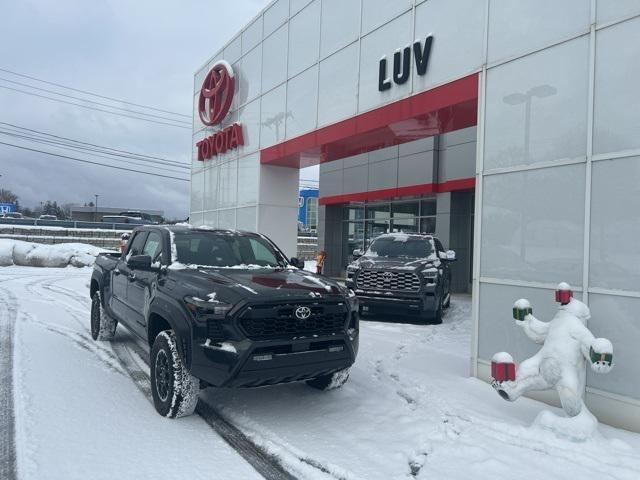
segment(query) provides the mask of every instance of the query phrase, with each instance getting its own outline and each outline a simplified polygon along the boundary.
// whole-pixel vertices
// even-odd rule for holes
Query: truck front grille
[[[356,288],[368,291],[405,291],[416,292],[420,290],[421,284],[420,279],[416,273],[411,272],[397,271],[363,270],[358,275],[356,281]]]
[[[260,305],[248,307],[240,316],[239,325],[248,337],[253,340],[260,340],[331,334],[344,332],[346,328],[347,316],[346,307],[342,304],[314,304],[296,303],[283,305]],[[311,311],[311,315],[305,319],[298,319],[295,314],[296,309],[301,306],[307,306]]]

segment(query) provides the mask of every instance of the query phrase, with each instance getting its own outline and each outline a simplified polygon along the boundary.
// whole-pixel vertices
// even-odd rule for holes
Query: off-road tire
[[[200,387],[200,380],[191,375],[184,365],[178,352],[175,334],[172,330],[161,331],[154,341],[150,358],[150,374],[152,395],[155,408],[160,415],[169,418],[177,418],[191,415],[194,411],[197,404]]]
[[[92,296],[90,320],[91,324],[90,327],[93,340],[100,341],[109,341],[114,337],[118,322],[105,312],[100,292],[98,289]]]
[[[306,384],[311,387],[320,390],[327,391],[336,389],[342,387],[347,381],[349,377],[349,368],[347,368],[330,374],[324,375],[306,381]]]
[[[431,315],[428,320],[428,323],[431,324],[437,325],[438,324],[442,324],[443,320],[442,318],[443,316],[443,307],[442,298],[440,298],[438,305],[438,307]]]

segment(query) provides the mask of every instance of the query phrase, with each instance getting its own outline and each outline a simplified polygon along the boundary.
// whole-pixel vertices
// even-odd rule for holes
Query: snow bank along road
[[[121,326],[113,344],[92,342],[89,333],[88,269],[44,269],[12,266],[0,268],[0,479],[138,479],[155,478],[222,479],[282,478],[339,479],[523,479],[589,477],[636,480],[640,478],[640,436],[601,425],[602,436],[581,444],[529,426],[543,405],[525,398],[514,404],[502,401],[488,385],[467,377],[470,328],[470,298],[458,296],[440,326],[409,325],[398,323],[362,322],[360,355],[348,383],[340,390],[322,393],[299,384],[253,390],[206,389],[197,416],[172,421],[159,417],[148,400],[147,353]],[[505,328],[511,323],[506,311]],[[277,469],[278,462],[289,474]],[[230,441],[232,449],[217,432]],[[255,449],[245,438],[261,448]]]

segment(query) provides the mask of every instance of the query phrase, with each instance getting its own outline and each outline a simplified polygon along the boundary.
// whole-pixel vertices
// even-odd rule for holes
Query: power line
[[[182,181],[190,181],[189,179],[159,174],[121,167],[77,158],[36,149],[26,147],[4,142],[0,142],[0,145],[3,145],[25,150],[71,160],[83,163],[91,164],[114,169],[126,171],[148,175]]]
[[[14,81],[0,77],[0,81],[2,81],[34,89],[34,90],[41,91],[84,102],[119,110],[126,112],[137,114],[153,118],[155,118],[186,125],[190,125],[189,123],[184,121],[170,118],[163,116],[147,113],[137,110],[133,110],[108,104],[85,99],[83,98],[57,92],[53,90],[46,89],[20,82]]]
[[[106,155],[102,155],[98,153],[91,153],[96,151],[89,149],[84,149],[80,147],[70,146],[66,146],[62,143],[41,138],[37,138],[10,132],[4,132],[0,130],[0,134],[1,134],[16,138],[30,142],[42,144],[65,150],[70,150],[88,155],[118,162],[126,162],[143,167],[150,167],[150,165],[142,163],[138,163],[138,160],[143,160],[138,158],[119,155],[124,158],[113,158]],[[186,173],[184,172],[179,172],[163,166],[155,166],[154,164],[153,168],[177,174],[178,173]],[[170,167],[174,169],[178,167]]]
[[[115,98],[94,93],[88,91],[75,88],[52,82],[6,69],[0,67],[0,71],[24,78],[30,79],[36,81],[50,85],[89,95],[130,105],[175,115],[191,119],[190,115],[174,112],[140,104],[135,103]]]
[[[111,151],[124,154],[145,161],[149,161],[147,159],[154,160],[158,163],[181,168],[191,168],[188,164],[160,157],[142,154],[114,148],[81,141],[74,139],[51,134],[41,131],[20,126],[5,122],[0,122],[0,125],[5,125],[18,131],[15,133],[23,133],[22,130],[44,136],[71,142],[77,144],[90,146],[99,149]],[[111,155],[112,154],[105,151],[101,152]]]
[[[50,97],[31,92],[27,92],[22,90],[2,85],[0,85],[1,88],[25,94],[63,103],[72,105],[91,110],[107,113],[118,116],[130,118],[158,124],[166,125],[184,129],[191,130],[191,127],[184,126],[172,123],[168,123],[134,116],[122,113],[110,111],[93,107]]]

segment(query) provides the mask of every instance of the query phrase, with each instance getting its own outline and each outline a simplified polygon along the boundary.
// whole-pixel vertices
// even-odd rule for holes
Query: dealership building
[[[473,295],[473,335],[470,355],[472,375],[488,380],[490,360],[496,351],[510,351],[519,362],[538,350],[512,322],[511,307],[517,297],[531,300],[538,318],[549,321],[556,308],[552,295],[559,281],[570,282],[576,295],[591,307],[590,330],[613,341],[616,366],[609,375],[587,374],[586,400],[589,407],[604,422],[640,432],[640,117],[640,61],[640,2],[633,0],[347,0],[275,0],[196,72],[194,83],[194,121],[190,219],[193,224],[254,230],[267,234],[291,256],[296,252],[299,169],[319,164],[318,247],[327,251],[325,273],[341,277],[354,251],[382,232],[393,231],[434,233],[459,256],[453,267],[453,289]],[[558,399],[545,394],[538,397],[553,403]]]

